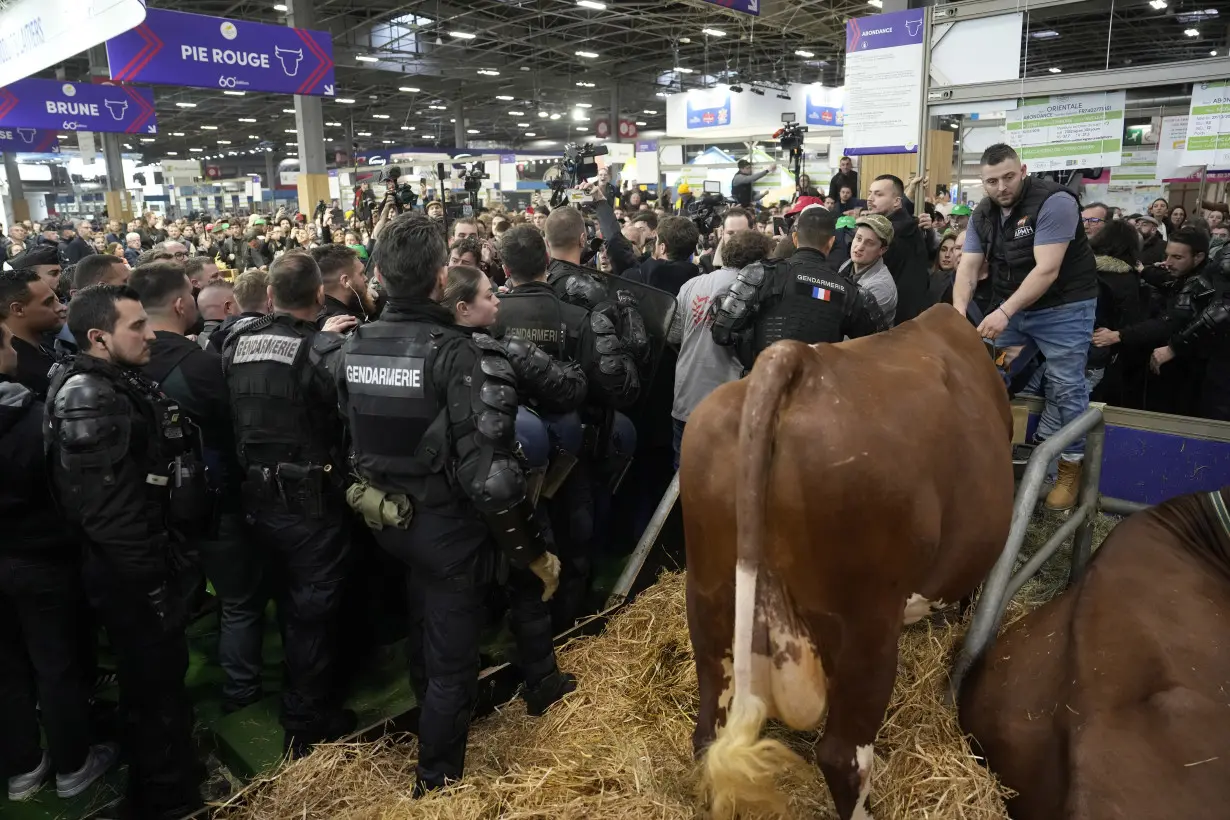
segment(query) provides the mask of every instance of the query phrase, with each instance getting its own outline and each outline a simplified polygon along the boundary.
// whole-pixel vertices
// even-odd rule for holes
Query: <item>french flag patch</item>
[[[831,297],[832,293],[831,290],[819,287],[813,287],[811,294],[812,298],[824,301],[831,301]]]

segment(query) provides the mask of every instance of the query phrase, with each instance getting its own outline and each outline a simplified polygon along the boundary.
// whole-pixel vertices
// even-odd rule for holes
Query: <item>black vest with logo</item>
[[[322,406],[322,397],[311,386],[324,378],[313,370],[322,365],[312,346],[317,333],[315,325],[288,315],[275,313],[234,328],[226,341],[224,367],[232,404],[236,440],[240,463],[245,468],[255,465],[271,467],[279,463],[331,465],[339,468],[336,437],[335,406]]]
[[[532,282],[512,288],[508,293],[501,295],[498,323],[493,334],[496,338],[517,336],[531,341],[554,359],[560,361],[576,361],[577,343],[588,314],[584,308],[564,302],[546,282]]]
[[[1022,193],[1006,220],[1001,221],[1002,209],[989,197],[984,198],[976,210],[972,221],[989,263],[995,303],[1001,303],[1015,292],[1035,266],[1034,243],[1038,217],[1044,202],[1054,195],[1074,196],[1070,190],[1055,182],[1028,177],[1023,183]],[[1078,219],[1074,238],[1069,243],[1056,280],[1042,296],[1025,310],[1036,310],[1096,298],[1098,294],[1096,263],[1082,224]]]
[[[346,343],[341,370],[345,383],[345,406],[352,438],[352,460],[359,473],[375,487],[390,493],[405,493],[426,506],[446,505],[455,497],[444,469],[450,456],[446,402],[447,384],[436,384],[433,375],[440,349],[449,340],[469,337],[464,329],[413,319],[388,308],[380,320],[358,327]]]
[[[847,289],[852,285],[831,268],[822,254],[814,249],[800,249],[788,259],[766,266],[751,342],[752,346],[750,362],[763,350],[779,340],[788,339],[813,344],[824,342],[840,342],[843,338],[843,320],[846,310]]]

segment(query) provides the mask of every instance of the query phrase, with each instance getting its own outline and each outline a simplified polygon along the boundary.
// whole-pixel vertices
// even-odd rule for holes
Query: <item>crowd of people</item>
[[[974,210],[940,195],[917,206],[906,194],[913,182],[882,174],[863,191],[847,157],[823,197],[803,178],[793,201],[764,208],[751,197],[756,169],[741,166],[736,199],[712,221],[698,216],[689,190],[659,196],[613,183],[608,171],[582,187],[585,205],[489,211],[448,221],[439,199],[408,209],[388,196],[363,218],[323,205],[314,214],[137,220],[12,226],[0,279],[0,509],[9,528],[0,555],[0,748],[10,800],[26,799],[50,781],[62,798],[80,794],[123,755],[128,764],[128,806],[141,818],[179,817],[200,806],[201,771],[185,684],[187,623],[214,591],[225,711],[242,710],[262,698],[262,619],[269,599],[276,601],[286,658],[280,717],[292,756],[354,730],[355,715],[342,707],[353,659],[374,631],[366,601],[381,579],[403,575],[411,682],[420,706],[416,794],[462,778],[469,718],[477,696],[480,631],[494,618],[506,618],[516,642],[527,711],[538,716],[577,685],[556,663],[551,637],[585,611],[595,560],[623,526],[639,534],[675,469],[689,416],[711,391],[748,373],[760,351],[782,338],[820,344],[882,332],[939,303],[951,303],[999,347],[1015,387],[1045,396],[1041,440],[1099,399],[1126,406],[1230,419],[1225,207],[1207,203],[1201,218],[1159,200],[1148,214],[1124,215],[1029,173],[1009,146],[999,145],[981,159],[986,198]],[[123,719],[119,745],[94,736],[89,711],[99,627],[114,657]],[[1065,451],[1048,507],[1073,506],[1083,449],[1078,441]]]

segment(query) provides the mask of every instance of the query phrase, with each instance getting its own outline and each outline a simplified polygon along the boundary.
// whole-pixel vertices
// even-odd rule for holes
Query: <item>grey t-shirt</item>
[[[1038,214],[1033,242],[1034,246],[1071,242],[1075,237],[1077,226],[1080,222],[1080,214],[1075,196],[1062,193],[1056,193],[1045,200]],[[971,229],[966,231],[966,241],[962,252],[968,253],[983,254],[984,250],[977,232]],[[1001,225],[1010,214],[1000,209]]]
[[[686,280],[676,298],[676,312],[669,339],[680,344],[675,376],[672,415],[675,419],[686,422],[697,405],[721,384],[741,378],[743,370],[732,348],[719,345],[712,338],[709,311],[711,303],[724,297],[737,277],[738,269],[726,267]]]
[[[842,264],[840,271],[854,280],[860,288],[868,292],[874,299],[890,324],[894,322],[898,297],[896,285],[889,270],[881,257],[872,267],[860,274],[855,273],[852,260],[848,260]]]

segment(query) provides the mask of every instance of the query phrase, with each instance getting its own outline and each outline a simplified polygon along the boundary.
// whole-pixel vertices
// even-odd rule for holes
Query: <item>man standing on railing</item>
[[[981,173],[986,196],[973,214],[954,285],[953,306],[964,315],[973,294],[984,259],[989,262],[995,308],[980,322],[979,333],[1003,348],[1035,342],[1046,361],[1046,404],[1065,426],[1088,408],[1089,390],[1085,375],[1088,350],[1092,340],[1098,285],[1096,263],[1080,219],[1080,208],[1076,195],[1058,183],[1030,178],[1016,151],[1004,143],[990,146],[981,157]],[[1083,438],[1063,449],[1056,484],[1045,499],[1049,510],[1071,510],[1076,501],[1084,449]]]

